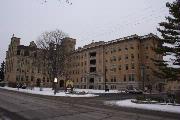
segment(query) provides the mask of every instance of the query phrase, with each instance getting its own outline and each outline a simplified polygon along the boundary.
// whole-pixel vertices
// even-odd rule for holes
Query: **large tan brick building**
[[[64,87],[64,84],[67,79],[73,80],[75,89],[76,88],[101,89],[105,89],[105,84],[110,89],[124,89],[130,87],[138,88],[142,89],[143,86],[152,85],[153,90],[158,90],[162,88],[163,81],[156,78],[153,74],[152,70],[156,69],[151,58],[162,59],[162,56],[158,56],[154,51],[158,44],[158,37],[152,33],[147,35],[143,36],[134,35],[114,40],[107,42],[102,41],[98,42],[93,42],[81,48],[75,49],[76,40],[71,38],[64,38],[68,40],[66,40],[67,49],[70,49],[71,53],[70,57],[68,57],[66,64],[67,65],[65,75],[58,78],[58,83],[59,87]],[[33,65],[33,61],[38,57],[37,53],[38,49],[35,43],[31,42],[29,46],[20,45],[20,38],[12,37],[6,57],[6,70],[5,79],[11,83],[23,82],[32,83],[37,86],[40,81],[46,86],[51,86],[52,82],[49,78],[47,70],[42,67],[38,67]]]

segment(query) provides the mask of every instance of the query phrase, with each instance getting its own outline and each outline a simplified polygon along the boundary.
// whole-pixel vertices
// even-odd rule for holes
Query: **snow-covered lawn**
[[[127,100],[111,101],[106,101],[105,104],[108,105],[115,105],[123,107],[129,107],[143,109],[153,110],[160,111],[171,112],[176,113],[180,113],[180,106],[167,105],[153,104],[137,104],[130,101],[133,99],[127,99]]]
[[[98,95],[88,93],[86,94],[70,94],[63,92],[56,93],[56,95],[54,95],[54,90],[53,92],[52,88],[43,88],[42,92],[41,90],[40,92],[40,88],[35,87],[33,90],[27,89],[20,89],[18,90],[17,88],[5,87],[0,87],[0,88],[10,90],[22,92],[26,93],[37,94],[42,95],[55,96],[59,96],[74,97],[94,97]]]

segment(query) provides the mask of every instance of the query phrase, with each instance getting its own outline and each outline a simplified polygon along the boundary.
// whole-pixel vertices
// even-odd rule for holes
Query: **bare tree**
[[[38,59],[41,59],[37,61],[43,66],[40,68],[44,68],[47,72],[48,69],[49,77],[50,78],[52,82],[54,78],[59,76],[59,75],[63,74],[65,67],[65,59],[68,54],[65,48],[64,43],[64,38],[67,37],[68,37],[68,35],[62,31],[57,29],[57,30],[42,33],[40,37],[39,37],[37,41],[37,45],[40,50],[38,52]]]

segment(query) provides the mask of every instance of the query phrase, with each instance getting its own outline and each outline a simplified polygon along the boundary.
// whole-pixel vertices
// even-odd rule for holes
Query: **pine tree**
[[[0,80],[3,81],[4,79],[4,75],[5,67],[5,63],[4,60],[1,64],[0,73]]]
[[[156,29],[161,33],[162,38],[160,39],[160,43],[156,50],[155,50],[157,54],[164,55],[162,56],[170,55],[175,57],[175,59],[171,59],[171,62],[176,66],[169,66],[169,64],[164,60],[154,60],[156,65],[159,67],[159,72],[155,71],[155,74],[160,78],[165,78],[168,80],[177,80],[180,73],[179,70],[180,72],[180,0],[177,0],[172,3],[167,2],[166,5],[167,8],[168,6],[170,16],[166,17],[166,21],[164,22],[159,23],[159,25],[160,27]]]

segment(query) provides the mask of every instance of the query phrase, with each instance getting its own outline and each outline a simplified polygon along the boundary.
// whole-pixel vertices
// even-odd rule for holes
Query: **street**
[[[35,95],[15,92],[6,90],[0,89],[0,113],[4,113],[5,117],[10,117],[6,120],[62,120],[178,120],[180,115],[172,113],[167,113],[152,111],[133,109],[127,108],[123,108],[112,106],[107,106],[103,104],[103,101],[107,99],[101,97],[85,98],[81,98],[59,97],[54,97]],[[0,120],[4,120],[1,117],[0,115]]]

